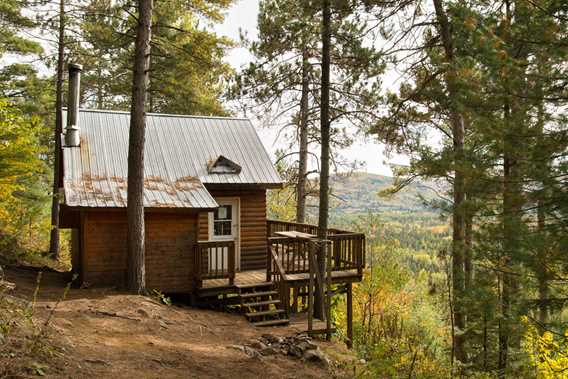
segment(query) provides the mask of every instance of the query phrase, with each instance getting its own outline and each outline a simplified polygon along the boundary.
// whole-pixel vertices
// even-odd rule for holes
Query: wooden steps
[[[286,325],[290,322],[285,312],[281,307],[281,303],[278,291],[275,292],[273,283],[267,282],[252,284],[242,286],[238,286],[238,296],[240,300],[241,309],[249,322],[256,326],[263,327],[281,325]]]

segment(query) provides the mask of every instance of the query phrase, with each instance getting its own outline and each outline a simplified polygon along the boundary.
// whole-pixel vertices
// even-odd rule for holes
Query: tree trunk
[[[465,214],[465,232],[464,236],[465,240],[464,263],[465,279],[464,285],[466,294],[471,295],[470,290],[472,289],[473,271],[473,259],[472,255],[473,247],[473,213],[468,209]],[[469,192],[465,195],[468,202],[472,200],[472,196]]]
[[[322,25],[322,56],[321,79],[321,104],[320,127],[321,138],[320,177],[318,237],[322,240],[327,240],[329,200],[330,138],[329,100],[330,84],[330,54],[331,32],[331,12],[329,0],[323,0],[322,7],[323,14]],[[325,273],[325,259],[326,243],[321,245],[318,257],[318,268],[323,276]],[[325,312],[323,304],[324,300],[323,298],[316,299],[314,313],[316,317],[323,319]],[[321,294],[321,290],[315,293]]]
[[[303,52],[302,59],[302,90],[300,106],[299,139],[299,165],[298,170],[297,191],[296,222],[301,223],[305,222],[306,194],[308,147],[308,123],[309,101],[309,64],[307,52]]]
[[[444,48],[445,58],[449,64],[449,68],[445,76],[450,102],[450,120],[453,137],[454,166],[453,201],[452,269],[453,312],[454,324],[460,332],[455,336],[454,347],[456,359],[464,363],[467,359],[467,355],[465,350],[463,333],[465,329],[464,292],[465,285],[464,262],[465,238],[465,220],[463,206],[465,198],[465,174],[463,169],[465,160],[464,151],[465,127],[464,118],[455,102],[458,97],[458,89],[455,82],[456,74],[454,65],[454,50],[450,24],[441,0],[433,0],[442,44]]]
[[[145,111],[149,66],[153,0],[138,0],[138,16],[135,49],[131,112],[129,140],[127,206],[128,232],[127,240],[128,250],[128,289],[141,295],[145,290],[145,232],[143,199],[144,179],[144,152],[146,117]]]
[[[55,259],[59,259],[60,242],[59,229],[59,195],[61,167],[61,137],[63,129],[62,111],[63,103],[64,48],[65,16],[65,5],[64,0],[60,0],[59,9],[58,51],[57,69],[56,76],[55,126],[54,133],[54,158],[53,177],[52,196],[50,240],[49,255]]]
[[[502,320],[499,332],[499,354],[498,369],[500,377],[505,378],[507,373],[510,346],[520,347],[521,339],[514,319],[520,288],[520,283],[515,274],[519,267],[518,261],[520,256],[523,196],[522,191],[522,170],[520,156],[525,150],[523,146],[524,124],[528,118],[517,96],[509,95],[505,100],[503,111],[504,128],[503,141],[503,231],[501,269],[503,273],[503,283],[501,305]],[[510,47],[511,51],[517,51],[516,59],[526,59],[526,53],[515,45],[519,42],[511,35],[513,19],[517,23],[522,23],[522,19],[513,16],[513,11],[522,14],[526,11],[519,8],[524,6],[516,1],[513,8],[509,1],[505,1],[505,9],[506,13],[501,30],[501,37]],[[511,81],[507,76],[504,82],[504,94],[519,94],[523,92],[524,85],[522,80]]]
[[[549,163],[551,159],[547,146],[541,146],[537,141],[536,162],[540,162],[538,173],[542,188],[537,194],[537,231],[538,239],[536,264],[534,266],[538,282],[539,299],[538,316],[539,322],[544,325],[548,322],[549,275],[548,266],[550,264],[546,242],[546,205],[548,181],[550,173],[550,168]],[[544,133],[545,115],[543,88],[539,86],[539,98],[537,117],[537,132],[540,136],[539,141],[543,141],[545,137]],[[542,61],[540,64],[540,70],[546,71],[547,67]],[[549,75],[549,72],[540,74]]]

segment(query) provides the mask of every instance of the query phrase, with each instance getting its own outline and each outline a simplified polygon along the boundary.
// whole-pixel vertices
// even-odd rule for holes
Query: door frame
[[[241,265],[241,251],[240,247],[241,235],[241,206],[240,197],[214,197],[215,201],[220,205],[233,205],[232,216],[232,232],[236,236],[232,238],[228,238],[224,236],[214,236],[213,233],[214,230],[213,225],[213,212],[208,212],[208,239],[211,241],[224,241],[233,240],[235,243],[235,270],[240,271]]]

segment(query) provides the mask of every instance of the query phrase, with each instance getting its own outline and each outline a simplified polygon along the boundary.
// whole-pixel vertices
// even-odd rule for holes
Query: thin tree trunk
[[[320,129],[321,137],[320,178],[319,207],[318,237],[322,240],[327,240],[329,201],[330,138],[329,100],[330,84],[330,55],[331,33],[331,12],[329,0],[323,0],[322,5],[323,16],[322,23],[322,56],[321,79],[321,102]],[[325,258],[326,242],[321,247],[318,257],[318,268],[323,275],[325,275]],[[323,304],[324,300],[323,298],[316,299],[314,313],[318,317],[323,319],[325,313]],[[320,295],[323,291],[315,291]]]
[[[503,272],[503,285],[501,302],[502,320],[499,337],[499,376],[505,377],[508,364],[508,353],[510,344],[520,342],[519,336],[513,331],[512,316],[512,300],[516,297],[519,290],[518,282],[512,274],[515,257],[517,257],[520,247],[520,240],[519,235],[520,229],[521,195],[519,169],[515,152],[523,149],[519,146],[520,142],[515,136],[519,133],[516,126],[518,121],[512,119],[512,115],[520,112],[512,112],[510,107],[506,105],[504,110],[505,126],[503,162],[504,166],[503,187],[503,255],[501,261],[501,268]]]
[[[97,101],[96,100],[98,109],[103,109],[104,105],[103,98],[104,95],[102,75],[102,70],[100,64],[98,64],[97,67],[97,97],[96,95]],[[99,51],[100,56],[102,56],[102,51]]]
[[[54,141],[54,159],[53,176],[52,197],[50,242],[49,255],[56,259],[59,259],[60,242],[59,229],[59,196],[61,164],[61,137],[63,129],[62,111],[63,103],[64,48],[65,16],[65,4],[64,0],[60,0],[59,9],[58,51],[57,69],[56,76],[56,98],[55,105],[56,113],[55,118]]]
[[[546,212],[545,207],[547,195],[547,181],[550,171],[549,163],[550,157],[545,145],[537,150],[538,160],[542,160],[540,165],[539,174],[541,177],[541,189],[537,195],[537,231],[539,238],[537,250],[537,258],[534,269],[537,275],[539,295],[539,309],[538,318],[540,323],[544,325],[548,322],[549,275],[548,270],[549,259],[545,242],[546,236]],[[543,100],[539,100],[537,117],[538,117],[537,132],[542,137],[538,140],[544,140],[545,111]],[[539,94],[542,99],[542,88],[540,88]],[[545,70],[545,65],[541,63],[541,68]]]
[[[128,251],[128,289],[141,295],[145,290],[145,232],[143,199],[144,179],[144,152],[146,117],[145,111],[149,66],[153,0],[138,0],[138,16],[135,46],[134,69],[132,92],[132,98],[129,141],[128,166],[128,182],[127,207],[128,229],[127,237]]]
[[[454,310],[453,314],[454,324],[459,331],[454,340],[454,347],[456,359],[464,363],[467,359],[467,355],[465,350],[463,333],[466,326],[465,322],[464,297],[465,280],[464,276],[465,222],[463,206],[465,198],[465,174],[463,169],[465,160],[464,149],[465,127],[464,117],[458,109],[455,99],[459,98],[458,91],[455,81],[456,73],[453,67],[454,57],[453,39],[451,33],[451,28],[441,0],[433,0],[446,60],[450,66],[445,78],[447,84],[450,101],[450,122],[452,127],[454,159],[453,206],[452,266],[453,306]]]
[[[521,182],[522,178],[519,154],[524,151],[523,147],[522,130],[526,117],[517,97],[511,95],[505,102],[503,110],[504,129],[503,142],[503,253],[501,261],[501,268],[503,272],[503,284],[501,304],[502,312],[502,320],[500,324],[499,343],[499,356],[498,369],[500,377],[505,378],[507,373],[510,346],[520,347],[521,339],[516,327],[516,323],[513,319],[515,312],[515,304],[520,292],[520,283],[513,274],[518,267],[517,263],[521,247],[521,229],[522,221],[521,217],[523,200]],[[511,35],[511,28],[513,20],[513,10],[523,15],[524,11],[519,8],[524,6],[516,1],[513,8],[509,1],[505,1],[505,7],[506,13],[501,30],[503,40],[513,48],[518,42]],[[507,77],[504,83],[504,93],[510,94],[517,93],[522,93],[524,85],[519,81],[512,81]],[[526,59],[524,50],[514,48],[517,52],[516,59]],[[516,18],[515,23],[523,22]]]
[[[544,202],[542,198],[538,200],[537,228],[540,239],[538,249],[537,268],[538,272],[539,304],[539,322],[545,325],[548,321],[548,299],[549,295],[548,274],[548,259],[545,245],[543,240],[544,240],[546,225],[546,217],[544,209]]]
[[[307,54],[304,50],[302,57],[302,91],[300,105],[299,139],[299,165],[298,170],[297,191],[296,222],[301,223],[305,222],[306,192],[308,148],[308,122],[309,100],[309,68],[310,68]]]
[[[473,272],[473,262],[472,258],[473,242],[473,216],[472,212],[468,209],[465,215],[465,236],[464,234],[465,242],[464,261],[465,281],[464,285],[466,294],[470,295],[470,292],[472,288]],[[466,199],[471,202],[472,195],[468,192],[466,195]]]

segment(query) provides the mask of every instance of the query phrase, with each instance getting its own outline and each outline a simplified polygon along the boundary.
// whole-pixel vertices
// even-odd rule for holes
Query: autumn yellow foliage
[[[529,323],[528,318],[524,316],[523,321],[527,328],[524,337],[524,351],[528,354],[531,367],[534,368],[537,379],[568,379],[568,330],[562,335],[556,335],[549,331],[544,331],[541,335],[535,326]]]

